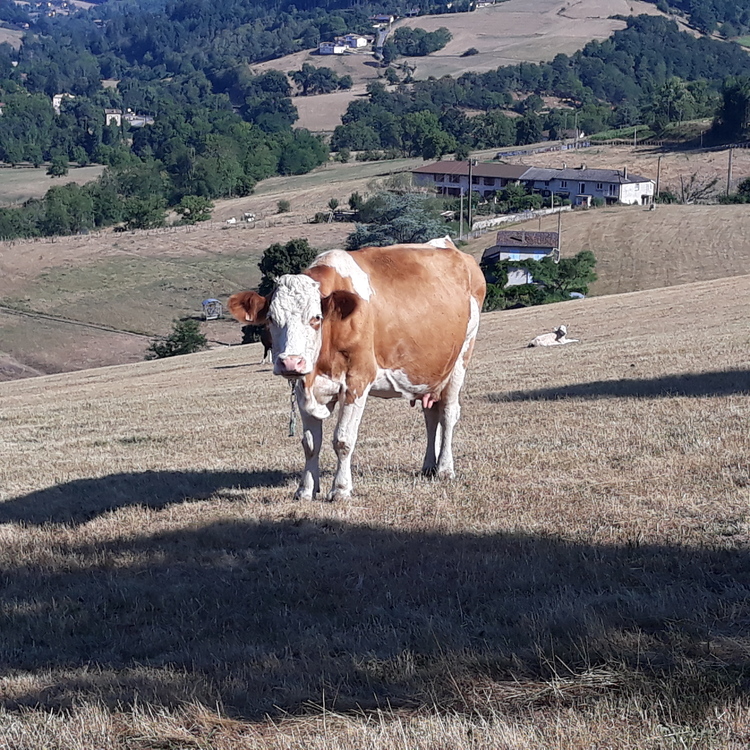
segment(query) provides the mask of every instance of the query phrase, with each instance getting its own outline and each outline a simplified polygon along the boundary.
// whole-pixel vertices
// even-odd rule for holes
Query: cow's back
[[[363,317],[359,329],[371,339],[367,344],[374,356],[378,367],[389,370],[404,370],[412,382],[439,383],[448,377],[465,343],[472,315],[477,316],[484,298],[485,282],[477,263],[471,256],[451,248],[436,248],[429,245],[401,245],[388,247],[370,247],[347,254],[366,275],[371,292],[357,314]],[[337,275],[337,285],[349,291],[356,291],[351,277]]]

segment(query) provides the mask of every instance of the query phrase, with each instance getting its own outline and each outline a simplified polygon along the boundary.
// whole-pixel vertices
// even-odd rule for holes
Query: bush
[[[176,356],[198,352],[207,347],[207,338],[201,333],[199,321],[191,319],[175,321],[172,332],[165,340],[155,340],[151,342],[146,359],[155,359]]]
[[[289,241],[285,244],[275,243],[267,248],[258,265],[263,277],[259,286],[259,294],[266,295],[273,289],[276,277],[286,274],[298,274],[308,267],[317,254],[317,250],[309,245],[307,239],[297,238]]]
[[[473,47],[471,47],[462,53],[461,57],[467,57],[477,55],[479,54],[479,50]]]
[[[282,213],[286,213],[290,211],[291,206],[289,200],[284,199],[277,201],[277,213],[281,214]]]

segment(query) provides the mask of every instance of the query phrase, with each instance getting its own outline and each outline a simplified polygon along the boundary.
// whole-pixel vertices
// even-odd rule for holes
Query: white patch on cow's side
[[[356,262],[351,253],[339,249],[335,249],[319,254],[313,262],[311,267],[320,266],[329,266],[339,273],[342,277],[350,279],[355,293],[364,300],[369,300],[374,292],[370,284],[369,276]]]
[[[446,237],[433,239],[425,243],[433,247],[443,249],[452,249],[454,245],[449,235],[444,236]]]
[[[303,357],[306,364],[305,372],[310,372],[319,355],[322,339],[321,332],[309,324],[313,318],[322,316],[321,301],[319,284],[308,276],[287,274],[278,278],[268,311],[269,325],[273,342],[274,369],[277,375],[281,373],[281,360],[290,357]]]

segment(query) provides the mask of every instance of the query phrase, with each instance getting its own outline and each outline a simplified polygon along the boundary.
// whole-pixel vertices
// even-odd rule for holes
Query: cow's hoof
[[[294,495],[294,501],[312,501],[314,498],[314,493],[304,488],[298,488]]]
[[[440,480],[451,480],[455,479],[455,471],[452,469],[443,469],[436,472],[436,477]]]
[[[326,497],[327,502],[332,502],[345,501],[351,499],[351,491],[346,490],[339,488],[333,488]]]
[[[430,467],[423,467],[421,471],[422,476],[429,478],[434,478],[437,474],[437,466],[432,466]]]

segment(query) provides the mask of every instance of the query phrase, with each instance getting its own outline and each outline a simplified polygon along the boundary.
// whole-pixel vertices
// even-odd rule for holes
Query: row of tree
[[[662,18],[642,16],[628,20],[628,27],[603,42],[592,42],[573,56],[557,55],[552,62],[537,65],[525,63],[482,73],[468,73],[454,79],[448,76],[416,82],[389,92],[376,84],[369,87],[369,99],[352,102],[333,136],[332,148],[364,149],[395,148],[404,153],[432,158],[452,151],[530,143],[539,139],[545,130],[554,136],[576,125],[587,133],[642,122],[659,132],[670,121],[714,115],[726,75],[737,77],[750,75],[750,58],[740,47],[705,38],[697,39],[679,30],[675,23]],[[540,116],[543,95],[551,95],[567,101],[576,111],[563,107]],[[513,121],[502,111],[512,107],[524,115]],[[463,112],[467,109],[480,110],[483,114],[469,119]],[[513,103],[519,91],[527,94],[520,103]]]

